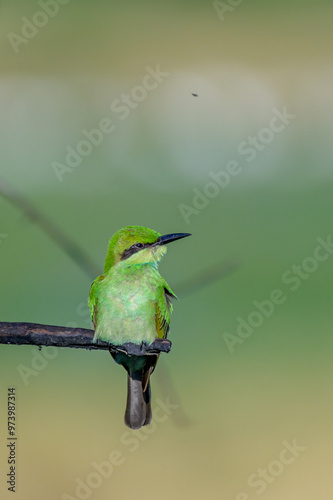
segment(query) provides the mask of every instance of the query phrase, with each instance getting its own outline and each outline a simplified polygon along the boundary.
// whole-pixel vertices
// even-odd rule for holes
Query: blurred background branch
[[[93,280],[100,274],[101,270],[93,261],[80,245],[79,245],[71,238],[49,218],[39,210],[17,190],[2,179],[0,177],[0,195],[12,205],[22,212],[30,221],[34,223],[59,247],[88,275],[91,280]]]

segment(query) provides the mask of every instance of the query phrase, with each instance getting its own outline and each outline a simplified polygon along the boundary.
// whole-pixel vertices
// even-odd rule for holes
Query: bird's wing
[[[99,286],[101,282],[104,278],[103,274],[102,276],[98,276],[93,282],[90,288],[88,303],[88,307],[90,308],[90,313],[93,324],[96,326],[97,317],[98,301],[97,299]]]
[[[169,329],[170,319],[172,308],[171,298],[177,298],[167,283],[163,280],[160,284],[157,291],[156,310],[156,327],[158,338],[166,338]]]

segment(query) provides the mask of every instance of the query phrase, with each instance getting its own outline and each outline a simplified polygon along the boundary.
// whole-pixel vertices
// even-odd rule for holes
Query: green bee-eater
[[[94,341],[102,340],[118,347],[129,342],[139,345],[150,344],[158,338],[166,338],[169,328],[170,316],[172,309],[171,298],[177,298],[158,271],[158,263],[166,252],[165,244],[190,235],[186,233],[169,234],[162,236],[157,232],[141,226],[127,226],[116,232],[110,239],[104,268],[104,274],[95,279],[90,289],[89,304],[92,319],[95,329]],[[127,404],[125,414],[125,424],[134,430],[150,423],[152,416],[151,407],[150,378],[158,359],[158,354],[154,355],[130,356],[123,352],[110,351],[116,362],[124,367],[128,374]]]

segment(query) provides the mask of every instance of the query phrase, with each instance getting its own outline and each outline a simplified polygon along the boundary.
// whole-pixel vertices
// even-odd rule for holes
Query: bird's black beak
[[[173,241],[175,241],[182,238],[187,237],[191,235],[190,233],[176,233],[172,234],[167,234],[160,237],[159,238],[155,244],[158,245],[162,245],[167,244]]]

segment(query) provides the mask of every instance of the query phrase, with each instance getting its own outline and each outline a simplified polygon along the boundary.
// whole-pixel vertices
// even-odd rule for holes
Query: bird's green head
[[[125,260],[129,263],[134,264],[157,263],[166,252],[165,244],[190,235],[187,233],[180,233],[168,234],[163,236],[159,233],[153,230],[139,226],[126,226],[115,233],[110,239],[104,269],[104,275],[110,270],[110,268]]]

